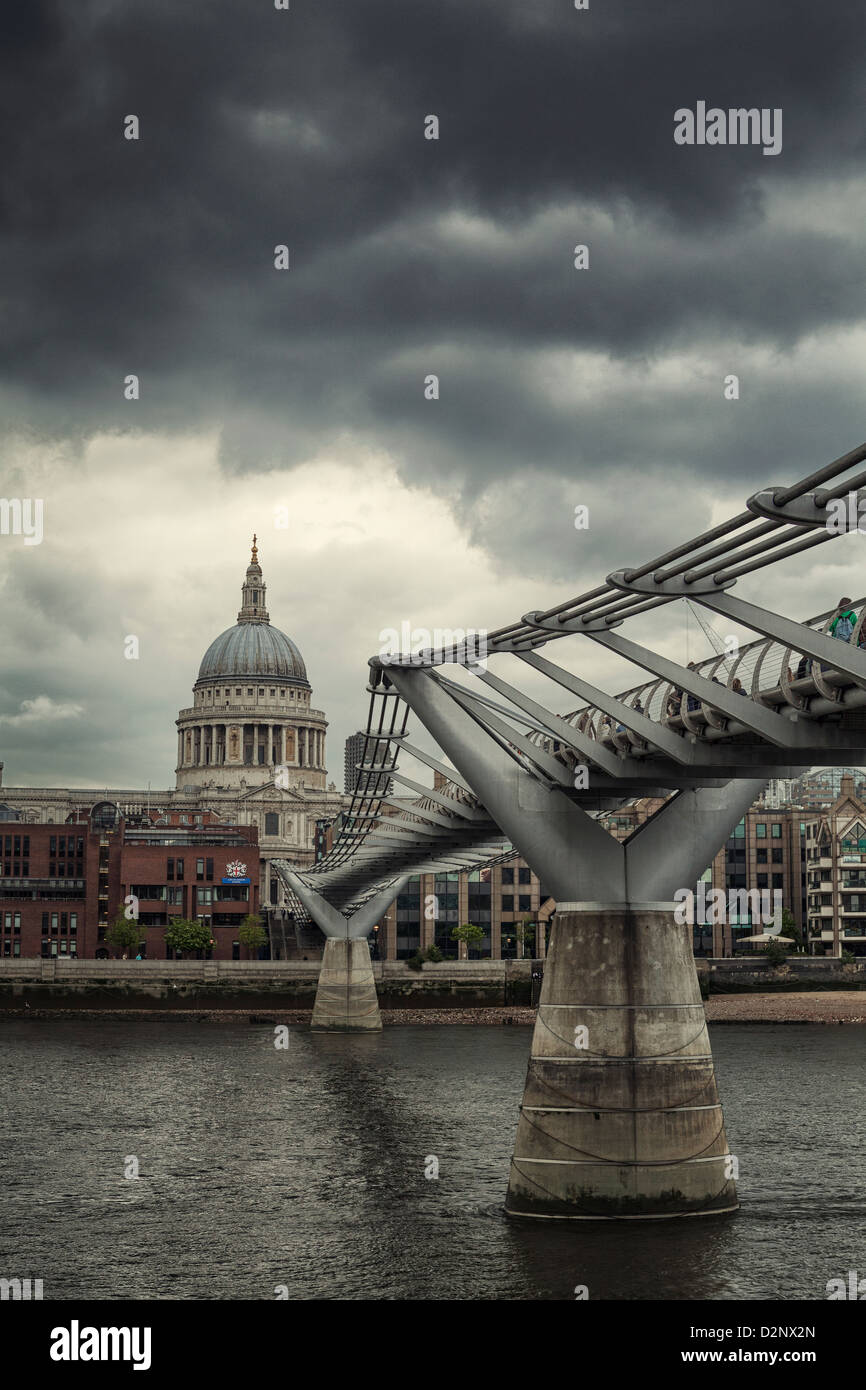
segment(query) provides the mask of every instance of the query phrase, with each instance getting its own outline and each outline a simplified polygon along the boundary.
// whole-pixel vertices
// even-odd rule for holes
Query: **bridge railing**
[[[837,699],[839,691],[851,685],[850,679],[822,666],[786,644],[773,639],[761,638],[740,646],[735,655],[717,654],[695,663],[696,673],[731,688],[737,678],[747,697],[777,706],[787,703],[802,709],[814,695]],[[620,703],[637,708],[651,720],[677,731],[701,732],[708,727],[724,728],[724,719],[710,704],[682,694],[672,682],[655,677],[616,695]],[[601,709],[586,703],[563,716],[569,724],[606,747],[628,751],[645,746],[644,741],[626,728],[622,728]],[[849,642],[866,644],[866,597],[850,604],[859,618]],[[802,626],[826,633],[836,611],[835,607],[804,622]],[[558,751],[557,741],[541,731],[531,735],[534,742],[554,752]],[[680,700],[679,712],[672,712],[671,700]],[[800,676],[801,661],[806,662]]]

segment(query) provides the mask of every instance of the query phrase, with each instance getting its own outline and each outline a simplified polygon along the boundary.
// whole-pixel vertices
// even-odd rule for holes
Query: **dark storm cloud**
[[[864,23],[860,4],[693,0],[649,6],[604,0],[576,13],[567,0],[293,1],[288,13],[253,4],[82,0],[74,6],[34,5],[26,22],[4,18],[0,264],[3,400],[7,420],[34,433],[82,440],[95,430],[220,428],[225,469],[292,464],[346,438],[389,448],[405,477],[435,483],[467,509],[488,485],[534,471],[578,479],[633,471],[754,476],[782,453],[787,474],[858,442],[858,395],[819,369],[791,395],[753,370],[734,414],[721,399],[721,376],[739,368],[720,344],[788,351],[809,335],[854,324],[863,316],[862,233],[857,221],[797,217],[797,188],[807,202],[862,169],[863,143],[859,65]],[[684,148],[673,145],[673,110],[697,101],[784,109],[784,152],[769,159],[757,148]],[[546,390],[544,353],[572,350],[610,360],[610,389],[586,398],[576,364],[573,396]],[[644,388],[633,374],[617,385],[617,366],[652,361],[665,352],[692,353],[699,379]],[[127,372],[141,374],[142,401],[125,404],[120,387]],[[424,402],[421,383],[429,371],[441,376],[441,401]],[[506,521],[512,561],[522,546],[519,514]],[[591,271],[573,270],[572,246],[591,245]],[[292,271],[273,270],[273,246],[290,245]],[[139,142],[121,138],[126,113],[141,118]],[[421,137],[428,112],[442,121],[438,143]],[[794,215],[772,211],[774,193],[784,188]]]

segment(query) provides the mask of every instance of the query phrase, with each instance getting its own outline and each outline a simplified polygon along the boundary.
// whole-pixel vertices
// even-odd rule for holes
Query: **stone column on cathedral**
[[[211,723],[211,764],[214,765],[218,763],[218,739],[217,735],[218,727],[217,723]]]
[[[183,767],[183,730],[178,730],[178,767]]]
[[[274,764],[274,726],[270,721],[267,726],[267,763],[269,767]]]

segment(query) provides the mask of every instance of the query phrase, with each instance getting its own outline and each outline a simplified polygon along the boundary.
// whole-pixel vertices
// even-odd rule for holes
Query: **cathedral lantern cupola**
[[[269,616],[266,608],[265,595],[266,587],[264,583],[257,555],[256,535],[254,533],[252,547],[251,560],[246,572],[246,578],[242,588],[242,606],[238,614],[238,622],[269,622]]]

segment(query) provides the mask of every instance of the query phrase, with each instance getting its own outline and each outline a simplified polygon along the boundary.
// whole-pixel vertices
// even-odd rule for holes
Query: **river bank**
[[[827,1024],[866,1023],[866,994],[858,991],[825,991],[820,992],[774,993],[711,996],[705,1003],[706,1018],[709,1023],[822,1023]],[[20,1007],[0,1011],[0,1018],[65,1019],[122,1019],[151,1022],[224,1022],[309,1025],[312,1010],[268,1008],[258,1011],[247,1009],[155,1008],[46,1008]],[[499,1026],[529,1026],[535,1022],[535,1010],[529,1007],[489,1005],[480,1007],[404,1009],[384,1007],[381,1012],[384,1027],[428,1025]]]

